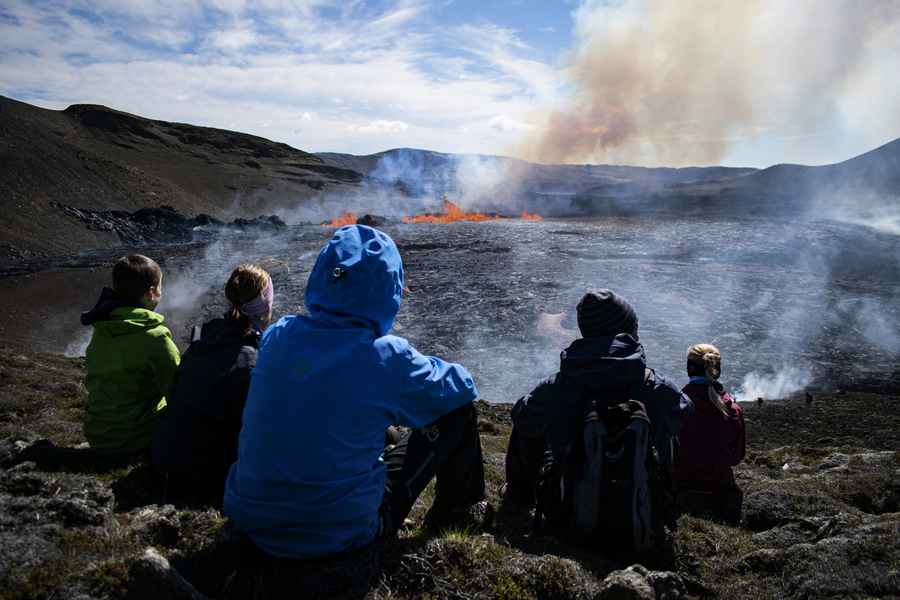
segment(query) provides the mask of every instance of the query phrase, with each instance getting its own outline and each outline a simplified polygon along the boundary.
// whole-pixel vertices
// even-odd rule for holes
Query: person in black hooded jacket
[[[691,401],[677,388],[647,366],[644,350],[638,339],[638,318],[630,304],[623,298],[608,289],[585,294],[577,306],[577,319],[582,338],[576,340],[561,353],[560,370],[517,401],[512,412],[513,426],[506,459],[507,488],[504,497],[504,506],[524,508],[533,506],[544,451],[547,446],[562,448],[575,439],[582,431],[585,402],[596,397],[619,401],[633,399],[643,403],[651,422],[654,445],[665,468],[671,466],[673,437],[680,428],[683,417],[694,410]]]
[[[168,395],[168,407],[159,417],[152,445],[152,459],[155,466],[167,475],[164,502],[186,506],[210,506],[222,508],[224,484],[229,468],[236,461],[238,440],[252,370],[255,366],[260,335],[271,320],[273,291],[271,278],[265,270],[256,265],[244,264],[234,269],[225,287],[225,294],[231,305],[223,318],[214,319],[193,330],[191,345],[183,356]]]

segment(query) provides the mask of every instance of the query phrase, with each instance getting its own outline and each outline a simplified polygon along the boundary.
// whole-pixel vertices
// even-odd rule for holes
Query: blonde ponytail
[[[689,347],[687,359],[689,372],[693,370],[703,372],[708,384],[708,394],[710,402],[716,408],[725,416],[729,416],[729,412],[716,388],[721,372],[721,355],[719,349],[710,344],[697,344]]]

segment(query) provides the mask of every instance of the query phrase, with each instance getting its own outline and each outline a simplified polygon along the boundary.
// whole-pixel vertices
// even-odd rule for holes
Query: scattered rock
[[[62,553],[57,546],[39,531],[22,532],[18,531],[0,531],[0,590],[20,589],[24,587],[37,568],[60,558]]]
[[[655,591],[657,600],[679,600],[688,596],[687,586],[680,576],[672,572],[666,571],[652,571],[647,576]]]
[[[206,600],[207,596],[200,593],[178,573],[158,551],[151,547],[146,550],[141,558],[134,562],[130,570],[130,582],[127,596],[127,600]]]
[[[372,227],[379,227],[396,222],[396,221],[380,215],[365,214],[357,219],[356,224]]]
[[[249,229],[278,230],[287,227],[286,223],[279,217],[275,215],[259,216],[252,219],[235,218],[232,222],[224,225],[229,228],[244,230]]]
[[[171,505],[152,505],[129,512],[131,534],[143,540],[149,544],[170,547],[175,545],[181,537],[181,525],[177,510]]]
[[[283,220],[276,216],[259,216],[252,219],[238,218],[227,224],[204,213],[192,218],[185,217],[169,206],[164,205],[157,208],[143,208],[132,213],[117,210],[105,211],[82,209],[58,203],[51,203],[54,207],[85,224],[91,230],[115,232],[124,243],[132,244],[191,242],[195,235],[195,229],[208,232],[223,228],[243,230],[251,229],[280,230],[287,226]]]
[[[634,565],[626,569],[612,572],[600,583],[599,593],[595,596],[599,600],[656,600],[656,592],[652,583],[648,576],[648,571],[638,565]]]
[[[802,517],[831,516],[844,512],[854,512],[853,508],[819,492],[809,492],[793,491],[777,487],[772,487],[753,492],[745,496],[743,517],[745,526],[753,531],[763,531]]]

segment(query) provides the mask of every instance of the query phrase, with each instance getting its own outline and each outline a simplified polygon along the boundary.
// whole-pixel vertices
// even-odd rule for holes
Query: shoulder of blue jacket
[[[404,338],[392,335],[387,335],[377,338],[374,342],[374,347],[381,361],[385,362],[397,356],[411,355],[416,352],[409,342]]]
[[[269,325],[262,333],[259,342],[259,346],[262,347],[266,342],[278,337],[282,333],[287,330],[290,329],[298,317],[295,315],[288,315],[283,317],[282,317],[277,321]]]

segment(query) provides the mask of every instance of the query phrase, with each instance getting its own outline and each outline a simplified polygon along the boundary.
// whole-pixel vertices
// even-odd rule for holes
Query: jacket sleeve
[[[723,394],[723,400],[731,415],[726,420],[727,436],[727,440],[724,447],[725,457],[730,467],[740,463],[744,459],[746,451],[746,440],[745,427],[742,408],[727,392]]]
[[[513,424],[519,435],[528,438],[543,438],[557,446],[566,445],[576,434],[581,425],[581,398],[576,389],[567,385],[561,375],[558,374],[541,382],[528,394],[517,401],[512,410]]]
[[[159,337],[157,346],[152,356],[152,364],[157,390],[161,398],[156,410],[160,410],[165,407],[165,397],[168,393],[175,376],[176,371],[180,361],[180,354],[178,349],[171,338],[171,334],[167,332]]]
[[[643,389],[638,398],[645,406],[653,428],[654,443],[663,464],[670,464],[672,459],[672,445],[674,436],[680,431],[685,418],[694,412],[693,402],[677,388],[653,370],[645,383]]]
[[[223,424],[227,448],[223,449],[227,455],[226,460],[234,461],[237,457],[237,443],[242,423],[243,411],[249,391],[252,370],[255,366],[257,353],[256,349],[246,345],[241,350],[235,363],[226,375],[217,381],[214,391],[214,397],[221,399],[224,422]]]
[[[394,424],[416,428],[423,427],[451,411],[476,399],[478,394],[473,378],[467,370],[459,364],[449,363],[439,358],[422,355],[404,339],[386,335],[381,341],[379,350],[383,358],[383,363],[390,373],[391,379],[397,382],[398,391],[394,405],[388,408],[393,415]]]

